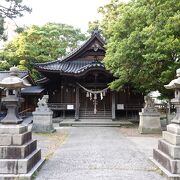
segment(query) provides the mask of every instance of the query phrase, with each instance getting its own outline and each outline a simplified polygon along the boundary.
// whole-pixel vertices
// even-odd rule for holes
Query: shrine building
[[[37,81],[38,85],[44,88],[44,94],[48,94],[49,98],[48,105],[52,109],[54,113],[54,117],[59,116],[63,118],[72,118],[76,120],[91,119],[110,119],[114,120],[123,117],[133,117],[137,116],[143,105],[143,95],[139,93],[133,91],[133,88],[128,85],[123,88],[119,91],[113,91],[108,88],[108,84],[116,78],[108,71],[107,71],[102,61],[105,56],[106,50],[104,46],[105,45],[105,41],[99,33],[95,31],[87,41],[82,44],[79,48],[72,52],[64,58],[49,62],[43,63],[35,64],[35,68],[41,73],[44,78]]]

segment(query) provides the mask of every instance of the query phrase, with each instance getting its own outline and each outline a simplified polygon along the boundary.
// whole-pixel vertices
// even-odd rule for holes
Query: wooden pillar
[[[115,120],[116,118],[115,109],[116,111],[115,100],[115,93],[116,92],[112,91],[112,120]]]
[[[79,87],[80,86],[76,85],[76,101],[75,114],[75,121],[78,121],[79,119]]]

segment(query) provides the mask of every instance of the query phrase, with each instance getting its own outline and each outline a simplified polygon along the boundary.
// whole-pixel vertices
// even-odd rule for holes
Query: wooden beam
[[[116,118],[115,109],[116,111],[115,100],[115,92],[114,91],[110,92],[112,93],[112,120],[115,120]]]
[[[76,101],[75,114],[75,121],[78,121],[79,119],[79,87],[80,86],[76,85]]]

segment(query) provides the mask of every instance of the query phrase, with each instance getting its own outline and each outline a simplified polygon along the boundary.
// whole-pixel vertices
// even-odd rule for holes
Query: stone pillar
[[[143,111],[139,113],[140,118],[139,125],[139,131],[140,133],[149,134],[160,133],[162,132],[161,128],[160,117],[160,113],[155,109],[153,100],[149,96],[145,96],[145,107],[141,110]]]
[[[80,86],[76,85],[76,101],[75,114],[75,121],[78,121],[79,119],[79,105],[80,107],[79,100],[79,87]]]
[[[115,102],[115,93],[116,92],[112,91],[112,120],[115,120],[116,118],[116,114],[115,113],[116,109]]]
[[[33,112],[33,126],[32,128],[33,132],[44,133],[50,133],[55,131],[53,127],[52,118],[53,113],[48,107],[47,102],[49,97],[47,96],[49,95],[45,95],[41,98],[43,99],[39,99],[38,106],[39,107],[35,109],[37,110]]]
[[[158,148],[153,150],[153,157],[152,161],[167,175],[169,179],[174,180],[179,180],[180,178],[180,69],[178,69],[177,72],[177,76],[178,78],[172,81],[167,85],[165,85],[165,88],[170,89],[175,89],[175,98],[171,100],[172,104],[176,107],[176,115],[169,125],[167,125],[167,131],[163,131],[163,137],[162,139],[158,141]]]

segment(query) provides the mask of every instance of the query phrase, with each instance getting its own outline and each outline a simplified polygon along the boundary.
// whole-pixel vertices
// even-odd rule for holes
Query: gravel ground
[[[41,135],[35,136],[39,140],[39,145],[46,154],[50,154],[47,159],[47,160],[36,177],[37,180],[153,180],[160,180],[165,179],[160,173],[160,172],[151,162],[148,158],[152,155],[152,149],[157,147],[157,142],[160,137],[159,135],[147,136],[139,135],[136,128],[124,128],[102,127],[66,127],[59,129],[60,134],[56,133],[52,135],[51,139],[46,140],[46,136]],[[49,153],[46,143],[50,147],[56,144]],[[61,140],[57,140],[60,136],[64,136]]]

